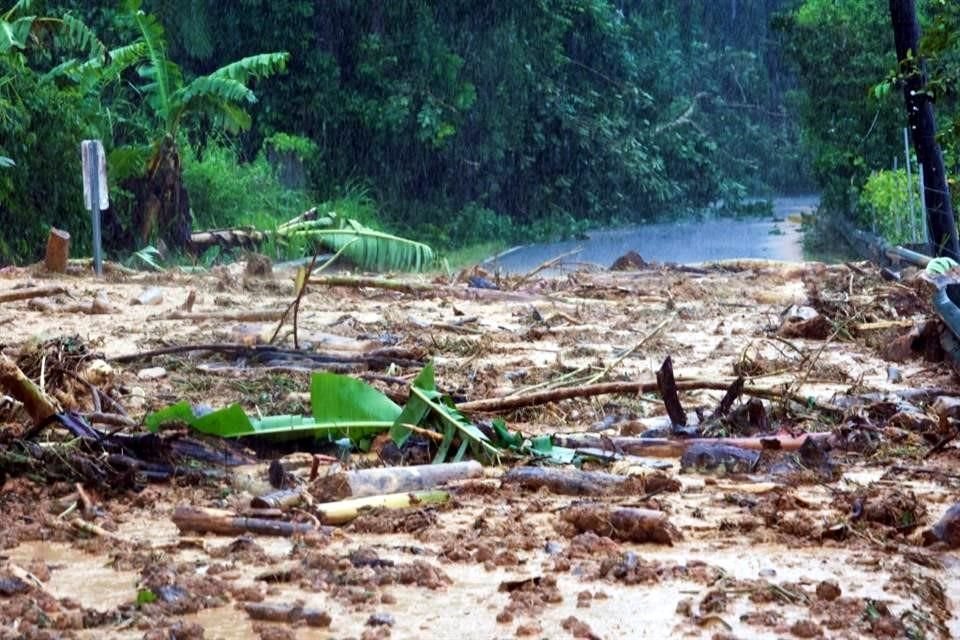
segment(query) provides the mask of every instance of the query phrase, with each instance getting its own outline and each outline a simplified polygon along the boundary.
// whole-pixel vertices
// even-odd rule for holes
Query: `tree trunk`
[[[923,195],[927,210],[927,222],[936,255],[960,260],[960,247],[941,149],[936,139],[936,124],[931,96],[926,89],[926,75],[924,65],[918,54],[920,34],[920,28],[916,13],[915,0],[890,0],[889,5],[895,40],[896,52],[901,74],[904,79],[904,93],[910,131],[918,161],[922,164],[925,189]]]
[[[136,194],[137,203],[134,211],[133,230],[141,244],[147,244],[155,235],[164,241],[170,250],[179,251],[188,250],[192,225],[188,194],[183,184],[181,160],[175,141],[167,136],[160,143],[150,163],[146,176],[132,180],[127,187]]]

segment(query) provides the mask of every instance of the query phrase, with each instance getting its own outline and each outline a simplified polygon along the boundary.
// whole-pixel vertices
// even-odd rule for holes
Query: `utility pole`
[[[925,66],[919,55],[920,28],[916,12],[915,0],[889,0],[889,4],[900,75],[903,79],[903,89],[908,118],[908,124],[918,164],[922,166],[923,201],[926,205],[927,215],[927,225],[935,254],[960,261],[960,247],[952,203],[948,187],[942,151],[936,139],[936,125],[932,96],[927,90],[927,82]]]

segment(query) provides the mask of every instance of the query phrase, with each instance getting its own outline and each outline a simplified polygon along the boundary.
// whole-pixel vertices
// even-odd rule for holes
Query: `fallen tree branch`
[[[634,395],[658,391],[657,381],[637,382],[621,382],[601,383],[576,387],[566,387],[527,394],[470,401],[457,404],[458,409],[467,412],[499,412],[540,405],[572,398],[585,398],[608,394]],[[774,389],[752,387],[744,387],[743,394],[773,400],[789,400],[805,406],[810,405],[810,399],[796,394]],[[734,380],[721,380],[715,381],[694,379],[676,380],[677,391],[708,390],[726,391]],[[830,404],[814,401],[811,407],[835,415],[842,415],[843,410]]]
[[[0,303],[10,302],[23,300],[42,297],[49,297],[57,295],[65,294],[69,291],[63,286],[47,286],[40,287],[17,289],[0,293]]]
[[[196,321],[215,320],[229,322],[269,322],[281,320],[285,313],[285,309],[269,309],[265,310],[238,311],[234,312],[196,312],[174,311],[162,315],[149,317],[150,320],[183,320]]]
[[[14,361],[4,354],[0,354],[0,387],[6,390],[6,393],[22,403],[33,423],[33,429],[38,429],[57,413],[58,409],[53,400],[48,396],[24,374]]]
[[[394,364],[403,367],[417,367],[423,365],[423,360],[419,351],[392,347],[386,347],[365,353],[355,354],[329,353],[287,349],[271,345],[248,345],[237,343],[209,343],[205,344],[171,346],[138,353],[126,354],[110,358],[113,362],[124,363],[149,359],[156,356],[201,351],[230,354],[236,357],[242,357],[259,362],[273,364],[291,364],[299,362],[306,362],[315,365],[345,364],[363,364],[376,367]]]

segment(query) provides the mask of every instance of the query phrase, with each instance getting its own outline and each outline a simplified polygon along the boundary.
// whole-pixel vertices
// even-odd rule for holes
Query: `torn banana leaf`
[[[421,372],[413,382],[410,389],[410,397],[401,414],[391,428],[390,434],[396,444],[402,445],[410,435],[411,431],[408,424],[432,429],[444,435],[433,462],[437,463],[444,462],[455,437],[459,436],[461,445],[455,456],[455,461],[463,457],[467,447],[471,448],[476,458],[494,462],[499,460],[501,452],[484,433],[465,417],[456,407],[450,398],[436,390],[434,368],[433,363],[429,363]]]
[[[313,416],[288,415],[270,416],[259,419],[250,418],[238,404],[198,416],[188,402],[180,402],[148,416],[144,422],[150,431],[156,432],[163,423],[182,422],[203,433],[228,438],[248,436],[269,436],[279,439],[311,437],[332,439],[348,438],[356,443],[367,437],[389,430],[401,413],[401,408],[376,389],[351,377],[328,373],[315,373],[311,380],[311,403]]]
[[[547,435],[538,436],[528,439],[523,436],[519,431],[511,433],[502,419],[498,418],[493,421],[493,428],[496,435],[496,444],[522,455],[539,458],[557,464],[572,464],[576,462],[577,455],[574,449],[554,445],[551,436]]]

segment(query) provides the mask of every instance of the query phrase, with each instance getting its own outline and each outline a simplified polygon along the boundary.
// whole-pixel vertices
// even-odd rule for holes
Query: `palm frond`
[[[209,78],[225,78],[244,83],[253,78],[262,78],[270,76],[285,70],[289,55],[286,51],[277,53],[267,53],[250,56],[226,65],[209,74]]]
[[[164,120],[168,130],[172,129],[171,97],[175,87],[179,87],[182,83],[179,68],[167,58],[165,34],[162,26],[154,16],[138,10],[134,16],[147,50],[148,64],[140,69],[140,75],[152,81],[143,88],[151,95],[150,102]]]
[[[202,76],[195,79],[189,84],[176,92],[173,101],[182,104],[186,104],[197,98],[213,97],[233,103],[246,102],[251,104],[257,102],[254,92],[244,85],[242,81],[230,78],[210,76]]]
[[[84,22],[68,13],[62,17],[62,28],[60,32],[60,39],[69,46],[87,54],[88,58],[103,60],[107,55],[107,49],[103,42],[98,38],[91,28],[87,26]]]

